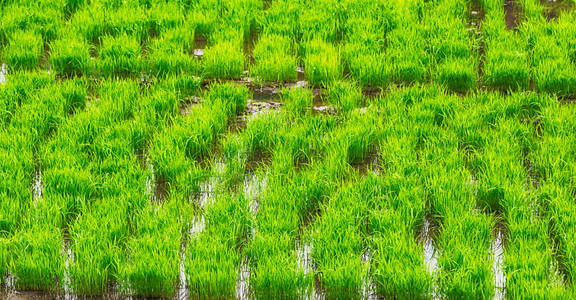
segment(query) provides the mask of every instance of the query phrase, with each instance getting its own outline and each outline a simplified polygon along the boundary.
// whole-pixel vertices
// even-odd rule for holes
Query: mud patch
[[[184,115],[188,114],[192,112],[192,107],[199,105],[202,103],[202,98],[201,98],[197,96],[190,96],[180,105],[179,109],[180,115]]]
[[[505,14],[506,25],[508,30],[517,30],[520,23],[524,18],[524,15],[521,3],[515,0],[505,0],[504,6]]]
[[[563,0],[541,0],[541,3],[544,7],[543,13],[548,21],[553,21],[557,19],[560,15],[571,10],[574,6],[573,1]]]

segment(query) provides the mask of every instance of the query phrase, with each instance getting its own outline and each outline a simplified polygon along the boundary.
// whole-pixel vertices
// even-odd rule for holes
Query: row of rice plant
[[[475,50],[478,46],[474,36],[470,35],[466,26],[467,20],[469,16],[468,12],[468,1],[441,1],[427,13],[426,22],[432,29],[428,34],[430,43],[429,48],[435,63],[436,67],[430,71],[432,78],[443,84],[450,90],[460,92],[466,92],[476,88],[478,79],[478,54]]]
[[[570,237],[574,234],[573,213],[574,209],[573,194],[573,184],[570,178],[574,167],[573,147],[574,139],[572,133],[574,122],[570,116],[574,113],[574,107],[554,103],[543,110],[543,125],[542,140],[534,154],[535,167],[540,175],[539,188],[539,200],[547,213],[551,234],[551,242],[554,246],[554,254],[558,262],[557,267],[560,271],[559,276],[566,285],[566,292],[561,294],[574,295],[574,255],[575,247],[573,241]]]
[[[483,71],[485,84],[492,88],[505,91],[509,90],[528,89],[530,82],[530,64],[527,50],[528,44],[520,32],[514,30],[510,31],[506,28],[504,5],[502,1],[490,1],[481,1],[486,16],[482,26],[484,34],[484,44],[485,48],[484,65]],[[523,23],[520,30],[523,31],[526,23]]]

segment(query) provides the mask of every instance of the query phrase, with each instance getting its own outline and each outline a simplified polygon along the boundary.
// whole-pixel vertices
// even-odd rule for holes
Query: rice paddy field
[[[0,299],[137,299],[141,298],[212,299],[576,299],[576,14],[571,0],[41,0],[0,0]]]

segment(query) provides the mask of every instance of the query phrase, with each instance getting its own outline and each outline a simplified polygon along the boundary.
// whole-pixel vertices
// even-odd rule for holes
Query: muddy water
[[[522,7],[519,1],[513,0],[505,0],[504,7],[505,11],[505,15],[506,25],[508,30],[517,30],[520,23],[524,16],[523,12]]]
[[[195,96],[191,96],[186,99],[186,101],[179,107],[179,111],[181,115],[185,115],[191,113],[192,111],[192,107],[199,105],[203,102],[201,97]]]
[[[198,36],[200,37],[196,37],[194,41],[194,48],[192,52],[193,52],[194,57],[200,59],[203,57],[204,53],[204,49],[206,48],[207,42],[206,38],[202,37]]]
[[[541,0],[541,4],[545,7],[543,12],[548,21],[551,21],[556,19],[563,13],[570,11],[574,7],[574,3],[569,0]]]
[[[185,270],[185,262],[186,258],[185,253],[186,248],[185,247],[185,243],[182,244],[180,255],[179,277],[179,282],[177,294],[177,299],[180,300],[188,300],[189,298],[189,292],[187,286],[187,282]]]

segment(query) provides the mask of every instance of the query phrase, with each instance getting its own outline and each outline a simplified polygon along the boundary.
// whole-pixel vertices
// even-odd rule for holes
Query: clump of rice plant
[[[180,221],[175,213],[179,211],[174,200],[170,200],[166,205],[160,208],[149,206],[142,212],[142,216],[137,226],[137,236],[127,243],[129,259],[126,264],[120,266],[119,275],[119,281],[129,294],[148,296],[161,296],[168,297],[174,294],[179,279],[181,235]]]
[[[203,59],[203,68],[204,66],[203,75],[207,78],[216,78],[229,79],[240,78],[244,70],[244,55],[241,47],[237,45],[239,43],[232,41],[222,41],[206,48]]]
[[[204,77],[209,78],[234,79],[242,76],[244,69],[244,56],[242,47],[243,37],[239,31],[228,28],[214,33],[210,40],[214,42],[206,48],[203,57],[203,73]]]
[[[266,34],[260,38],[254,49],[253,53],[255,64],[252,70],[253,75],[264,81],[287,81],[296,79],[296,56],[292,54],[293,50],[293,46],[291,41],[288,37],[274,34]]]
[[[306,78],[314,85],[328,85],[335,80],[342,78],[343,74],[339,50],[333,45],[322,40],[315,38],[305,43],[304,50],[304,61]]]
[[[140,55],[141,47],[138,39],[128,35],[123,34],[116,37],[112,36],[104,36],[102,42],[99,52],[99,58],[96,63],[101,74],[106,75],[124,75],[137,74],[140,70],[141,60]]]
[[[8,44],[2,52],[2,57],[10,69],[15,70],[27,69],[28,70],[36,68],[39,64],[43,49],[43,38],[38,34],[31,31],[17,31],[11,35],[8,41]]]
[[[449,297],[478,297],[482,298],[491,297],[494,292],[492,273],[492,264],[489,258],[489,253],[493,224],[487,216],[466,214],[443,218],[443,231],[440,235],[439,246],[443,251],[438,260],[439,267],[441,271],[440,275],[439,284],[442,292]]]
[[[183,73],[200,74],[200,61],[193,59],[189,53],[193,45],[194,31],[186,27],[181,27],[164,31],[160,37],[151,41],[147,62],[152,72],[160,76],[166,76],[172,74],[179,74]]]
[[[285,104],[286,102],[285,108],[289,113],[295,116],[303,116],[310,109],[313,104],[314,95],[311,90],[303,88],[292,88],[294,89],[284,90],[283,92],[284,98]]]
[[[127,238],[128,230],[125,215],[127,211],[118,198],[100,200],[89,206],[82,206],[82,213],[71,228],[71,236],[72,242],[71,249],[75,259],[70,266],[70,278],[74,292],[79,294],[94,295],[106,293],[109,284],[115,277],[118,270],[118,262],[122,252],[120,242]]]
[[[528,54],[525,50],[527,46],[525,41],[517,34],[507,32],[504,28],[499,26],[502,21],[496,17],[501,16],[495,13],[494,17],[489,18],[486,25],[487,29],[486,50],[483,72],[485,77],[485,82],[487,85],[500,90],[510,90],[524,89],[528,87],[530,83],[529,59]]]
[[[411,84],[427,80],[428,75],[427,66],[430,60],[423,44],[422,32],[416,27],[411,27],[407,28],[398,28],[391,32],[386,55],[387,71],[391,79],[395,82],[403,84]]]
[[[16,285],[18,289],[25,290],[41,290],[52,291],[56,290],[56,283],[58,279],[61,279],[64,271],[64,260],[61,253],[63,242],[60,230],[50,225],[38,225],[20,232],[16,235],[13,245],[13,249],[14,257],[12,263],[11,269],[16,277]]]
[[[76,74],[81,74],[86,72],[90,61],[90,49],[88,44],[83,37],[80,37],[72,35],[65,35],[67,36],[54,41],[50,45],[50,58],[51,66],[55,71],[56,73],[68,76]]]
[[[337,107],[337,109],[344,113],[347,113],[353,110],[361,104],[362,96],[362,92],[360,88],[353,82],[347,81],[337,81],[332,84],[328,89],[328,102]]]
[[[452,59],[445,61],[438,67],[437,74],[439,82],[445,85],[450,90],[460,92],[467,92],[473,90],[476,86],[478,69],[474,60],[469,58],[464,58],[462,59]]]

